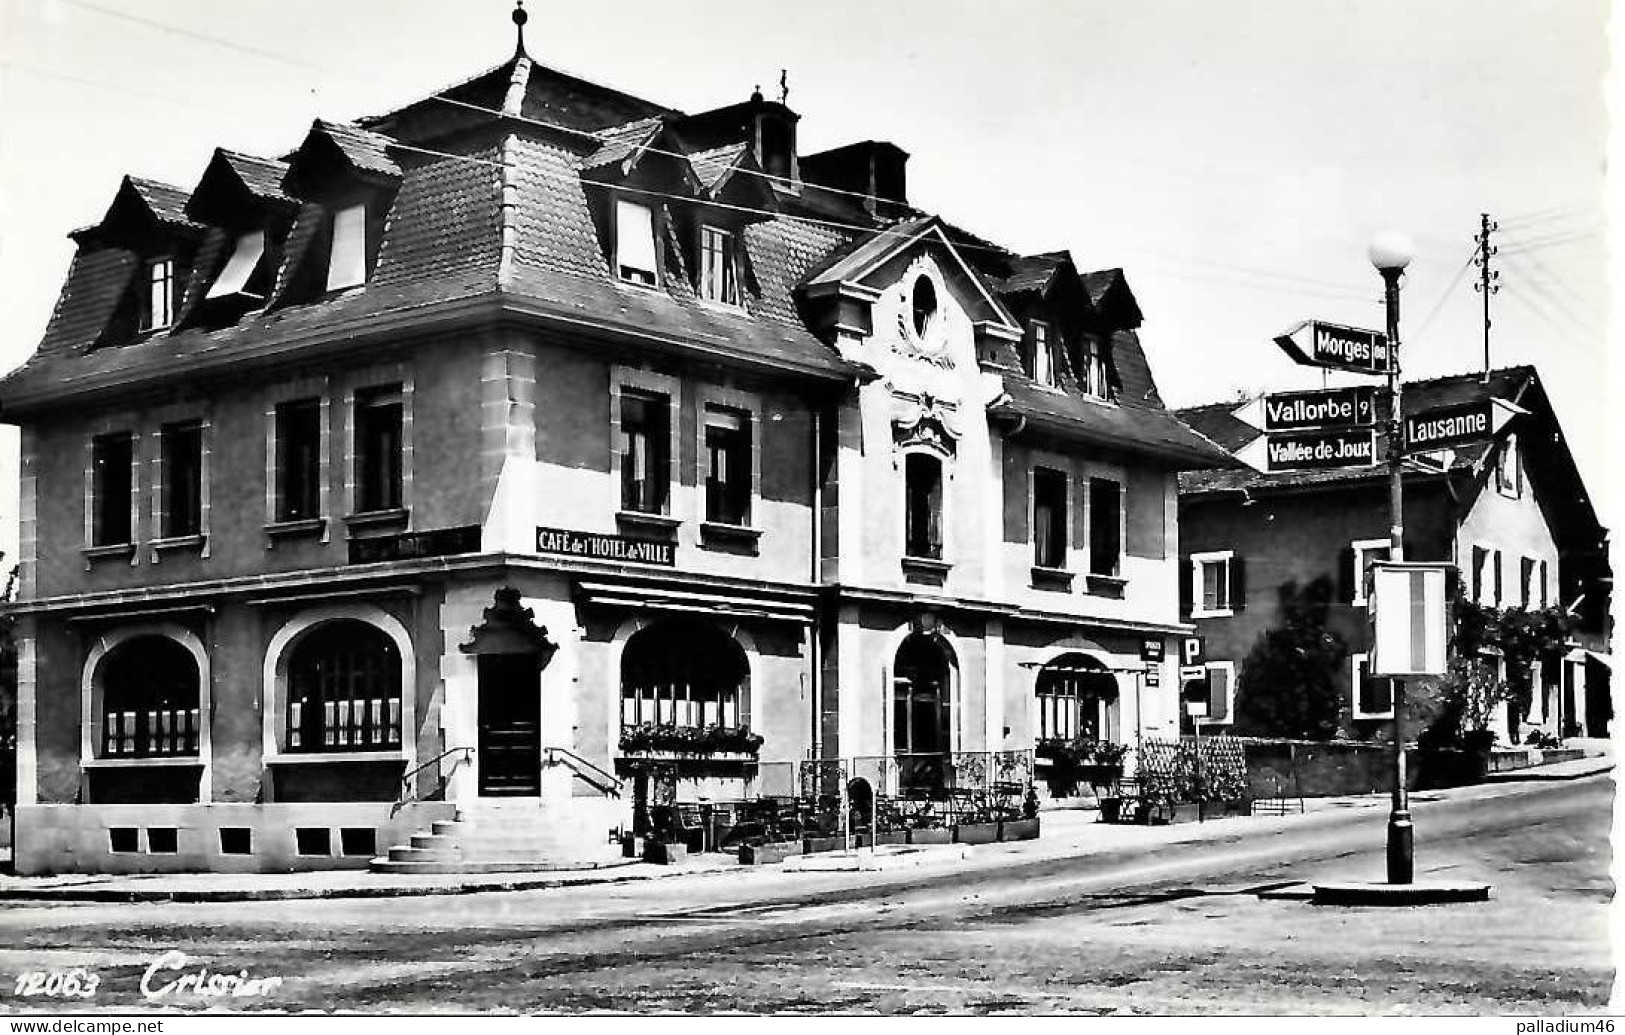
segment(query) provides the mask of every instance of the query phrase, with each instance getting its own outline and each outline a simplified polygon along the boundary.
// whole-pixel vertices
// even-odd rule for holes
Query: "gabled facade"
[[[1504,740],[1527,726],[1560,736],[1606,736],[1609,721],[1607,651],[1611,586],[1606,539],[1535,368],[1519,367],[1408,383],[1403,396],[1408,413],[1492,396],[1524,409],[1492,440],[1452,450],[1438,463],[1408,468],[1404,477],[1405,559],[1455,564],[1464,596],[1488,608],[1534,610],[1557,604],[1574,612],[1579,626],[1566,654],[1542,662],[1528,715],[1502,717],[1498,731]],[[1375,736],[1392,721],[1392,692],[1384,680],[1369,679],[1365,666],[1370,635],[1362,575],[1370,562],[1388,557],[1389,502],[1386,466],[1360,470],[1270,473],[1250,469],[1188,472],[1181,476],[1182,611],[1207,638],[1208,654],[1225,699],[1224,723],[1234,719],[1233,691],[1244,659],[1260,634],[1278,623],[1278,588],[1326,578],[1334,590],[1328,625],[1348,643],[1351,654],[1337,680],[1343,695],[1342,731],[1349,736]],[[1260,437],[1260,403],[1255,399],[1180,410],[1183,420],[1241,456]]]
[[[192,191],[128,180],[101,224],[75,233],[80,248],[38,352],[0,384],[0,407],[23,437],[18,865],[22,871],[357,867],[453,814],[521,804],[535,862],[597,858],[612,826],[630,824],[629,780],[650,761],[676,766],[679,797],[737,800],[768,791],[769,774],[808,759],[873,760],[867,772],[888,791],[940,781],[955,752],[1028,752],[1040,737],[1092,735],[1130,742],[1176,724],[1172,669],[1153,687],[1138,683],[1140,640],[1178,635],[1176,472],[1231,461],[1163,407],[1134,332],[1141,316],[1121,272],[1081,274],[1063,253],[1024,258],[907,208],[902,150],[875,141],[801,157],[793,110],[761,98],[690,116],[535,64],[521,49],[511,61],[427,100],[355,125],[318,121],[283,161],[217,151]],[[124,319],[129,298],[168,299],[167,321]],[[704,759],[670,756],[670,743],[708,737]],[[154,262],[171,261],[161,296]]]

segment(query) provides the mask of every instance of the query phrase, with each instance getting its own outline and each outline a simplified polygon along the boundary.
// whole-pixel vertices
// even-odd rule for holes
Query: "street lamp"
[[[1390,561],[1404,561],[1403,522],[1399,310],[1400,280],[1413,255],[1413,245],[1405,234],[1391,230],[1378,233],[1370,243],[1367,255],[1383,279],[1385,290],[1386,330],[1389,345],[1388,366],[1389,409],[1387,443],[1390,497]],[[1394,678],[1393,773],[1394,783],[1387,835],[1387,876],[1389,884],[1411,884],[1414,876],[1414,831],[1408,804],[1403,722],[1405,680]]]

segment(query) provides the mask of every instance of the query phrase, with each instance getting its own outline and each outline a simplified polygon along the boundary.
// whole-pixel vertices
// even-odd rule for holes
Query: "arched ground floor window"
[[[354,619],[334,619],[308,629],[287,649],[286,750],[302,752],[388,750],[400,747],[403,684],[401,652],[391,637],[370,623]]]
[[[1067,653],[1047,663],[1038,673],[1035,688],[1035,702],[1038,721],[1037,740],[1101,740],[1107,733],[1107,710],[1119,698],[1116,679],[1103,663],[1087,654]]]
[[[749,667],[745,652],[736,640],[707,622],[695,619],[664,619],[633,633],[622,652],[620,690],[622,727],[652,725],[699,728],[749,725],[748,694]]]
[[[200,731],[200,675],[197,661],[187,647],[166,635],[150,634],[129,638],[108,651],[96,665],[96,678],[100,686],[101,756],[108,758],[180,757],[198,755]]]

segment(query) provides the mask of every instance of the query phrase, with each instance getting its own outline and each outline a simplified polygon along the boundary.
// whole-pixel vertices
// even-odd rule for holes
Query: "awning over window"
[[[815,603],[810,593],[804,597],[785,594],[734,592],[720,588],[710,590],[640,582],[617,583],[583,580],[577,586],[583,603],[596,605],[729,616],[762,618],[810,624],[814,617]]]

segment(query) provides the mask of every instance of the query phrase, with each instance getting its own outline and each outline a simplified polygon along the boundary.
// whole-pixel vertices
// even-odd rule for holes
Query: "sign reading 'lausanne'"
[[[1371,374],[1383,374],[1389,371],[1389,352],[1387,336],[1380,332],[1319,321],[1302,321],[1273,340],[1299,364]]]
[[[1272,472],[1368,466],[1375,463],[1375,432],[1371,430],[1348,429],[1276,434],[1269,437],[1266,444],[1266,469]]]
[[[1265,432],[1291,431],[1330,426],[1371,426],[1374,422],[1374,389],[1365,387],[1274,394],[1264,397]]]
[[[1491,400],[1487,398],[1472,402],[1440,407],[1405,416],[1403,423],[1405,448],[1406,452],[1429,451],[1490,438],[1495,430],[1495,407]]]
[[[599,560],[638,562],[671,567],[675,565],[675,545],[668,542],[633,538],[624,536],[544,527],[537,527],[536,548],[539,553],[565,554]]]

